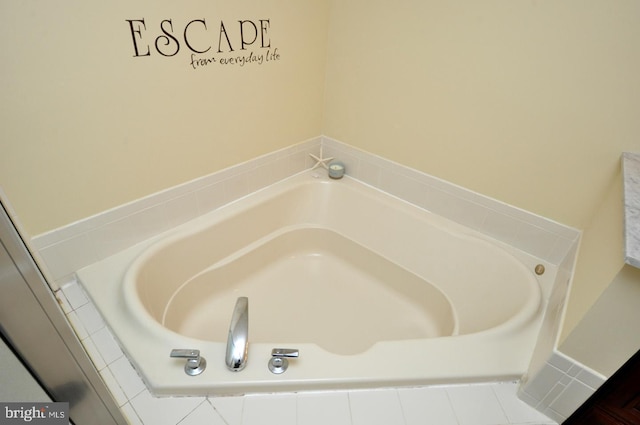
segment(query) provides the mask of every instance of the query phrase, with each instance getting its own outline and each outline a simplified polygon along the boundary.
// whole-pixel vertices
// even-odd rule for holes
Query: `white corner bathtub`
[[[128,356],[155,395],[208,395],[259,392],[396,386],[517,379],[526,372],[535,342],[544,305],[540,285],[530,265],[526,266],[517,253],[476,232],[348,178],[329,180],[324,173],[310,171],[289,178],[82,270],[77,275]],[[238,373],[227,370],[224,359],[230,320],[237,297],[249,298],[249,346],[247,367]],[[208,362],[203,374],[191,377],[183,372],[184,360],[168,357],[173,348],[198,349]],[[272,348],[297,348],[300,354],[283,374],[275,375],[266,368]]]

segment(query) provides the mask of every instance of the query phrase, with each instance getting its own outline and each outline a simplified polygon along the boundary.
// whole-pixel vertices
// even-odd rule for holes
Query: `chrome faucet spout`
[[[246,365],[248,353],[248,297],[238,297],[233,313],[230,325],[226,350],[226,356],[225,361],[229,370],[234,371],[241,371]]]

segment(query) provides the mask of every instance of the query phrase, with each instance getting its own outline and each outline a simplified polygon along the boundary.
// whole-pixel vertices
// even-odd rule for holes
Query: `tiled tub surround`
[[[49,276],[56,282],[64,282],[78,269],[108,257],[168,229],[204,214],[232,201],[313,166],[315,162],[308,154],[318,155],[322,144],[325,156],[338,157],[346,166],[346,173],[354,178],[427,210],[477,231],[538,258],[553,265],[559,265],[578,243],[579,231],[549,220],[363,151],[329,138],[319,137],[166,190],[35,237],[30,241],[46,266]]]
[[[31,241],[31,246],[37,250],[40,262],[45,264],[45,273],[57,283],[70,279],[76,270],[99,261],[151,237],[278,181],[311,167],[314,162],[309,153],[319,153],[321,138],[315,138],[293,146],[162,191],[35,237]]]
[[[343,161],[350,176],[487,235],[537,257],[552,270],[556,268],[559,272],[555,287],[566,287],[569,282],[579,239],[578,231],[537,216],[359,150],[334,140],[323,137],[314,139],[240,165],[162,192],[37,237],[31,241],[50,276],[55,278],[58,284],[74,287],[73,273],[79,269],[109,256],[169,228],[267,185],[312,166],[313,162],[308,153],[318,154],[322,144],[326,156],[333,156]],[[128,362],[121,359],[122,353],[90,302],[81,308],[70,311],[69,317],[98,365],[101,357],[104,379],[122,390],[114,392],[126,412],[133,393],[145,392]],[[535,353],[533,361],[544,365],[552,354],[564,303],[564,296],[550,300],[558,305],[549,306],[540,339],[549,343]],[[87,327],[80,318],[100,326],[97,336],[82,329]],[[133,382],[128,383],[126,376],[134,376]],[[121,376],[119,381],[113,380],[114,374]],[[545,406],[535,403],[543,411]]]

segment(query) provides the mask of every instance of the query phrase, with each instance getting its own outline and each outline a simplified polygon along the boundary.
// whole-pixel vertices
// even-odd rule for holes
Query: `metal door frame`
[[[54,401],[69,401],[70,419],[76,424],[123,425],[127,422],[67,320],[45,279],[0,200],[0,332]]]

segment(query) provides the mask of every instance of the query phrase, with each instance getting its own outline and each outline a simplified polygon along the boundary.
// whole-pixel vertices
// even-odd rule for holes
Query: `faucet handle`
[[[299,350],[297,349],[292,349],[274,348],[271,353],[272,357],[299,357]]]
[[[299,349],[293,349],[273,348],[271,354],[271,358],[268,363],[268,367],[271,372],[275,374],[280,374],[286,371],[289,365],[288,358],[295,358],[299,357]]]
[[[271,357],[297,357],[300,355],[300,351],[296,348],[274,348],[271,352]]]
[[[170,354],[170,357],[175,358],[186,358],[187,360],[184,369],[187,374],[191,376],[195,376],[201,374],[205,370],[206,366],[206,359],[200,356],[200,351],[196,349],[173,349]]]
[[[200,351],[196,349],[173,349],[170,354],[170,357],[174,358],[178,358],[197,359],[200,357]]]

